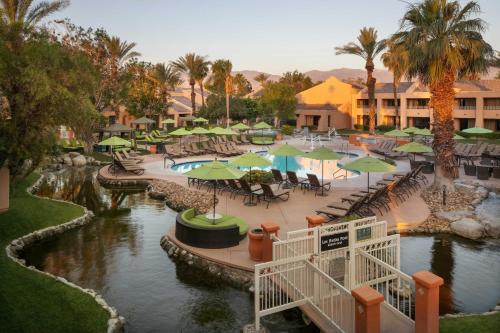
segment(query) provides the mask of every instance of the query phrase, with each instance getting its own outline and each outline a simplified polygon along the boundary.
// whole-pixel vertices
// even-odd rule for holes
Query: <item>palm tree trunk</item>
[[[230,124],[229,112],[230,108],[230,94],[228,93],[226,93],[226,124],[228,128]]]
[[[397,96],[398,83],[396,79],[394,77],[393,82],[393,94],[395,106],[395,123],[396,129],[400,129],[399,108]]]
[[[204,93],[203,80],[202,80],[198,82],[200,89],[201,95],[202,107],[206,106],[205,105]]]
[[[452,191],[455,189],[453,179],[458,177],[458,168],[456,165],[454,157],[454,144],[453,137],[454,133],[453,118],[453,112],[455,96],[453,86],[455,79],[454,73],[450,72],[442,80],[430,86],[431,96],[431,104],[434,114],[434,120],[433,129],[434,135],[433,148],[436,158],[436,166],[434,182],[433,186],[441,190],[443,186]]]
[[[195,91],[195,81],[190,81],[191,91],[191,96],[192,110],[193,114],[196,114],[196,104],[195,100],[196,96]]]
[[[375,88],[376,80],[373,76],[373,68],[374,67],[366,65],[367,71],[367,83],[369,102],[369,133],[373,135],[375,133],[376,119],[375,121],[376,116],[375,93]]]

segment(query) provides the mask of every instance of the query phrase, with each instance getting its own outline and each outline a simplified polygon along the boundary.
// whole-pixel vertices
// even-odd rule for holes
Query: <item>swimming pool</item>
[[[288,171],[295,171],[299,177],[306,177],[307,173],[315,174],[319,177],[321,177],[321,161],[309,159],[304,157],[288,157]],[[345,178],[343,177],[351,178],[359,176],[359,173],[348,171],[338,166],[337,162],[342,161],[341,164],[345,162],[348,158],[355,158],[359,156],[356,154],[349,154],[338,152],[340,155],[345,156],[340,160],[324,161],[324,179]],[[252,170],[258,169],[268,171],[272,169],[279,169],[283,174],[286,170],[286,162],[285,157],[272,155],[267,152],[257,152],[262,156],[272,161],[272,165],[264,168],[252,168]],[[184,173],[212,161],[210,160],[199,160],[180,163],[175,165],[171,169],[180,173]],[[219,160],[227,164],[228,160]],[[248,168],[240,168],[243,170],[248,170]]]

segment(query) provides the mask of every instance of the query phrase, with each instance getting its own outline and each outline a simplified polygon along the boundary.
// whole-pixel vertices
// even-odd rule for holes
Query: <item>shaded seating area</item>
[[[178,240],[188,245],[197,247],[214,249],[232,247],[238,245],[241,240],[244,239],[249,228],[246,222],[241,218],[234,216],[223,216],[216,220],[209,219],[204,215],[196,215],[194,209],[189,209],[177,214],[176,221],[175,235]]]

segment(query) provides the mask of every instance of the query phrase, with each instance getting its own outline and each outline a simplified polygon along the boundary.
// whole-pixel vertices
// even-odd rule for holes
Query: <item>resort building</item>
[[[332,77],[321,84],[296,95],[299,102],[297,109],[297,128],[314,125],[318,130],[326,130],[330,128],[344,128],[356,125],[368,125],[369,115],[367,87],[362,89],[352,84],[340,81]],[[454,114],[454,125],[456,130],[461,130],[471,127],[484,127],[495,131],[500,130],[500,80],[483,80],[471,81],[457,81],[455,85],[456,99]],[[397,100],[401,127],[415,126],[420,127],[431,127],[433,116],[432,109],[429,105],[430,95],[429,89],[420,82],[401,82],[397,91]],[[394,125],[396,121],[395,103],[392,83],[377,83],[375,92],[376,102],[376,125]]]

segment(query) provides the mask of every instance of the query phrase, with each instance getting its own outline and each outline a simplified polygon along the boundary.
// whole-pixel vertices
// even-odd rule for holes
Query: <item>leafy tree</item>
[[[197,81],[200,82],[200,80],[203,76],[201,72],[204,67],[200,65],[204,62],[201,60],[206,57],[201,57],[193,53],[188,53],[181,57],[180,57],[175,61],[171,62],[172,66],[178,71],[185,74],[188,78],[189,84],[191,87],[191,96],[192,110],[194,114],[196,111],[196,99],[195,86]]]
[[[267,120],[274,117],[284,120],[290,119],[294,117],[294,113],[296,109],[297,103],[296,94],[294,89],[290,84],[281,82],[268,82],[264,87],[262,96],[260,98],[261,108],[262,106],[261,116]]]
[[[196,66],[196,72],[195,79],[200,89],[202,102],[202,106],[206,105],[205,104],[204,87],[204,81],[205,79],[208,75],[210,70],[209,69],[210,64],[211,66],[211,62],[206,59],[206,57],[202,56],[196,56],[195,60]]]
[[[154,83],[157,87],[160,100],[161,99],[166,103],[168,103],[170,96],[170,92],[175,90],[178,85],[182,84],[182,80],[179,72],[174,69],[171,65],[166,65],[163,63],[158,63],[151,69],[149,74],[150,78]]]
[[[263,87],[267,82],[270,76],[264,73],[260,73],[253,79],[260,83],[261,87]]]
[[[4,38],[0,35],[0,90],[6,101],[9,112],[9,118],[0,121],[0,165],[8,165],[12,176],[22,176],[23,166],[27,160],[32,160],[31,169],[35,168],[42,161],[45,154],[54,142],[54,136],[57,126],[77,121],[79,117],[85,118],[94,116],[96,112],[91,99],[95,86],[97,73],[92,65],[83,53],[75,52],[66,48],[45,33],[33,33],[25,38],[21,47],[14,49],[10,48]]]
[[[358,43],[351,42],[341,47],[336,47],[336,55],[345,54],[356,55],[362,57],[365,61],[365,68],[367,71],[367,76],[366,85],[368,89],[369,103],[369,130],[371,134],[375,134],[375,128],[376,124],[375,119],[376,115],[375,96],[375,88],[376,80],[373,76],[373,72],[375,68],[374,60],[378,54],[384,50],[385,46],[385,40],[378,40],[377,31],[372,27],[369,28],[365,27],[360,30],[358,38]]]
[[[393,41],[388,41],[388,50],[382,55],[382,59],[384,66],[388,68],[392,72],[393,76],[393,95],[394,99],[395,109],[396,128],[399,128],[400,125],[399,108],[397,96],[397,91],[402,78],[406,74],[408,67],[408,55],[406,50],[402,47],[395,45]]]
[[[238,73],[234,76],[233,81],[234,86],[233,90],[234,90],[236,95],[241,97],[246,95],[252,92],[252,87],[251,83],[247,80],[243,74],[239,73]]]
[[[406,49],[408,53],[409,64],[407,76],[411,78],[416,77],[429,86],[434,117],[433,131],[434,135],[433,147],[436,157],[436,176],[434,180],[434,186],[438,187],[445,186],[450,190],[454,189],[453,179],[459,175],[454,159],[454,140],[453,112],[455,100],[454,84],[456,79],[475,74],[486,72],[494,57],[493,48],[483,40],[482,34],[486,26],[485,22],[476,15],[481,11],[478,3],[471,1],[462,6],[459,1],[439,0],[425,0],[419,3],[410,5],[401,22],[401,28],[393,37],[397,45]]]
[[[287,72],[283,74],[284,75],[280,78],[279,82],[287,84],[291,86],[294,90],[296,94],[300,92],[308,89],[314,86],[314,84],[309,76],[306,76],[306,75],[295,70],[296,71],[291,72]]]
[[[230,103],[231,107],[230,116],[233,121],[240,121],[244,119],[254,119],[259,115],[260,109],[260,105],[256,100],[249,98],[243,98],[236,96],[230,96]],[[207,98],[207,104],[199,110],[199,115],[214,122],[219,119],[226,117],[226,105],[225,96],[210,94]]]

